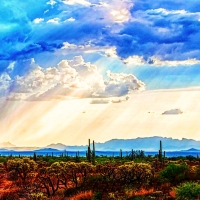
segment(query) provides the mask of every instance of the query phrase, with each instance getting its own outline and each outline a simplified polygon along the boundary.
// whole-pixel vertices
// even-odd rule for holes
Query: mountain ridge
[[[103,142],[95,142],[95,147],[97,151],[117,151],[121,149],[127,151],[131,150],[132,149],[136,150],[153,151],[158,151],[160,141],[162,141],[163,150],[168,151],[180,151],[186,149],[200,149],[200,141],[197,141],[193,139],[181,138],[183,139],[174,139],[170,137],[153,136],[151,137],[139,137],[132,139],[112,139],[102,143]],[[88,145],[67,145],[60,143],[53,143],[43,147],[15,147],[17,146],[7,148],[5,149],[14,150],[35,150],[48,149],[48,148],[52,149],[74,151],[86,151]]]

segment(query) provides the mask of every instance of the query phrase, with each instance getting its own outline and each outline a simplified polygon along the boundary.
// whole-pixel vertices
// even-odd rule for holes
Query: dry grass
[[[142,189],[135,191],[137,190],[129,190],[125,191],[126,196],[129,197],[136,196],[140,196],[144,195],[151,194],[156,191],[153,189],[145,190],[147,189],[142,188]]]
[[[84,191],[86,192],[81,192],[76,195],[75,196],[70,198],[70,200],[91,200],[93,195],[92,191]]]

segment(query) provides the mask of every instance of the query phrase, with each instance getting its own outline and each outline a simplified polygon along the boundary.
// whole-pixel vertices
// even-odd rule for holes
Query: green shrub
[[[3,157],[0,157],[0,163],[6,163],[7,161],[7,159]]]
[[[99,192],[97,192],[93,195],[92,200],[102,200],[102,194]]]
[[[161,180],[170,182],[171,183],[177,183],[186,179],[187,175],[189,171],[189,169],[188,165],[184,164],[176,164],[172,163],[174,164],[169,164],[166,168],[161,171],[159,175],[160,175]]]
[[[176,194],[176,199],[179,200],[195,200],[200,197],[200,184],[192,182],[187,182],[175,188]]]

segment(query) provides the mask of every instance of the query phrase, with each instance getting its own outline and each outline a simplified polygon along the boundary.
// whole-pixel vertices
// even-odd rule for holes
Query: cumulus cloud
[[[100,94],[103,96],[123,96],[128,94],[132,91],[136,90],[140,90],[141,91],[145,89],[145,84],[141,81],[136,78],[133,74],[115,73],[110,72],[112,71],[107,71],[107,76],[108,76],[110,80],[106,82],[106,86],[105,91],[104,91]]]
[[[37,18],[32,21],[36,24],[37,24],[45,20],[43,19],[45,18]]]
[[[10,77],[7,73],[4,73],[0,75],[0,96],[5,96],[8,92],[9,86],[10,88],[11,81],[12,81]]]
[[[131,91],[136,90],[144,89],[145,86],[143,82],[139,81],[134,75],[121,73],[122,74],[113,73],[109,71],[107,73],[107,80],[103,76],[98,70],[97,66],[83,60],[82,56],[76,56],[71,60],[63,60],[58,63],[55,67],[42,68],[32,61],[33,68],[26,74],[22,76],[17,75],[12,80],[7,73],[0,78],[6,87],[2,88],[8,91],[8,87],[10,92],[7,99],[14,100],[49,100],[56,99],[79,98],[97,98],[107,97],[124,96],[130,93]]]
[[[92,65],[85,62],[74,64],[67,59],[71,58],[76,55],[81,55],[87,57],[87,60],[94,63],[102,56],[113,57],[110,62],[118,60],[120,64],[123,62],[127,65],[151,67],[161,66],[163,68],[170,66],[174,67],[179,66],[181,70],[176,74],[186,73],[187,69],[182,71],[183,66],[195,66],[200,64],[200,50],[199,46],[200,42],[200,14],[198,9],[200,5],[199,1],[187,2],[183,4],[180,0],[174,1],[170,0],[167,2],[164,0],[153,2],[149,0],[144,1],[138,0],[133,1],[127,0],[45,0],[36,1],[30,0],[16,3],[16,0],[1,0],[0,9],[4,11],[0,13],[1,28],[0,33],[0,40],[1,44],[0,53],[0,74],[6,73],[10,76],[11,80],[1,87],[1,91],[8,90],[10,94],[22,94],[23,98],[27,98],[27,96],[38,97],[42,95],[46,92],[46,96],[50,97],[51,91],[55,94],[54,88],[59,88],[60,92],[58,95],[60,98],[66,89],[76,97],[75,93],[84,93],[79,96],[119,96],[128,93],[134,88],[131,82],[136,79],[132,78],[131,81],[117,80],[111,80],[109,76],[101,78],[102,75]],[[67,82],[71,77],[63,75],[59,66],[55,66],[60,60],[65,60],[71,68],[65,70],[75,70],[71,78],[74,85],[74,88]],[[137,72],[137,76],[149,84],[152,80],[153,75],[147,77],[147,71]],[[198,77],[193,80],[187,78],[187,84],[184,82],[183,77],[178,80],[178,86],[187,86],[188,82],[192,86],[196,84]],[[29,66],[28,61],[33,57],[41,66]],[[57,69],[54,75],[45,68],[53,65]],[[116,72],[131,72],[126,67],[123,69],[117,69]],[[109,67],[105,65],[103,74],[105,74],[106,68],[112,69],[112,63]],[[37,80],[34,80],[33,70],[38,75]],[[168,79],[170,82],[165,83],[164,87],[168,87],[172,81]],[[193,68],[191,73],[193,76],[195,70],[199,70]],[[163,77],[166,77],[166,71],[163,71]],[[133,73],[136,68],[132,67]],[[51,72],[53,67],[49,67]],[[143,88],[141,84],[138,88]]]

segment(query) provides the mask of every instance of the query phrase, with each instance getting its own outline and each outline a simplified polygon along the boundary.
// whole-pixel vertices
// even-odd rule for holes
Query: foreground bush
[[[176,199],[179,200],[195,200],[199,198],[200,198],[200,184],[192,182],[187,182],[183,184],[182,185],[177,187],[176,189],[175,187],[176,195]]]
[[[179,183],[180,182],[186,179],[189,171],[189,169],[188,165],[184,164],[169,164],[167,167],[160,172],[160,177],[163,181],[167,181],[173,184]]]

